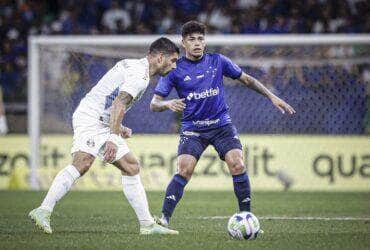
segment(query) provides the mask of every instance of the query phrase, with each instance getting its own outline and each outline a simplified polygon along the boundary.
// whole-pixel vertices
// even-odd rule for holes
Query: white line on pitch
[[[346,221],[370,221],[370,217],[296,217],[280,216],[282,217],[276,216],[259,216],[261,217],[257,217],[261,220],[307,220],[307,221],[311,220],[326,221],[341,221],[345,220]],[[208,217],[198,217],[198,219],[209,220],[213,220],[226,219],[230,218],[230,216],[212,216]]]

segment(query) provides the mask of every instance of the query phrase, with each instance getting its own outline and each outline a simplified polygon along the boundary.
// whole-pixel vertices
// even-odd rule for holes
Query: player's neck
[[[199,57],[195,57],[191,55],[191,54],[186,52],[186,56],[185,54],[186,59],[190,60],[191,61],[195,61],[193,62],[199,61],[203,58],[204,54],[203,55]]]

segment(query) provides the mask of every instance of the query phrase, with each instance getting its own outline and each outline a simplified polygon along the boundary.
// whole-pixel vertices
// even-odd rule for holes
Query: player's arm
[[[113,162],[117,151],[117,145],[119,140],[121,140],[121,124],[128,106],[132,102],[133,98],[131,95],[124,91],[121,91],[114,101],[113,101],[110,113],[110,136],[107,141],[105,147],[104,157],[104,161],[109,162]]]
[[[185,99],[177,99],[165,100],[162,96],[155,94],[154,95],[151,101],[150,108],[152,111],[157,112],[161,112],[166,110],[169,109],[175,112],[182,112],[186,106],[185,102]]]
[[[161,77],[158,82],[158,83],[154,91],[154,95],[151,102],[150,107],[151,110],[157,112],[161,112],[169,109],[175,112],[181,112],[185,109],[186,105],[185,103],[185,99],[179,99],[165,100],[165,99],[170,93],[176,83],[176,78],[172,70],[166,77]]]
[[[265,96],[270,99],[273,104],[283,113],[288,112],[289,114],[293,114],[297,112],[287,103],[286,102],[275,95],[264,86],[263,84],[253,77],[249,75],[244,72],[242,72],[241,76],[237,79],[249,88],[252,89],[258,93]]]
[[[110,113],[110,133],[113,134],[119,135],[121,130],[121,124],[128,106],[132,102],[133,98],[131,95],[124,91],[121,91],[114,101],[113,101]]]
[[[270,91],[261,83],[258,80],[242,71],[242,70],[239,66],[232,62],[229,58],[225,56],[220,54],[220,59],[222,64],[223,76],[229,77],[233,79],[237,79],[249,88],[250,88],[259,93],[269,98],[276,107],[283,113],[287,112],[292,115],[295,111],[291,106],[281,99],[275,95]]]

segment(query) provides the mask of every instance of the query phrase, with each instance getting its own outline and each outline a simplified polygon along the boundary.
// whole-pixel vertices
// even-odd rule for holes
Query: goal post
[[[52,105],[51,100],[45,101],[45,91],[59,100],[61,93],[55,93],[54,88],[62,88],[66,76],[64,71],[72,69],[75,73],[67,75],[68,79],[76,78],[79,82],[83,82],[85,76],[73,68],[79,67],[84,68],[83,64],[91,59],[91,55],[101,58],[113,58],[117,61],[122,58],[144,55],[149,44],[162,35],[127,35],[125,36],[30,36],[28,42],[28,132],[30,140],[30,173],[29,180],[31,189],[39,189],[37,170],[40,165],[40,148],[42,132],[41,126],[46,124],[40,120],[48,113],[43,110],[44,106]],[[206,35],[207,46],[221,52],[229,52],[233,60],[242,66],[268,67],[286,65],[290,67],[301,64],[315,65],[319,67],[329,64],[338,65],[345,67],[355,64],[368,64],[370,60],[370,35],[341,34],[319,35]],[[63,133],[70,130],[64,128],[62,124],[52,121],[50,126],[54,126],[55,130],[50,129],[50,133]],[[334,51],[334,56],[320,55],[323,51],[317,50],[314,55],[310,53],[312,47],[331,47],[324,53],[331,53],[330,50]],[[77,88],[76,81],[70,80],[74,83],[63,90],[69,94],[63,102],[67,103],[72,88]],[[163,35],[179,44],[181,44],[181,37],[177,35]],[[69,114],[61,114],[61,120],[66,120],[72,110],[72,107],[67,106]],[[351,52],[357,46],[362,46],[361,52]],[[57,105],[49,108],[52,112],[59,109]],[[297,47],[306,47],[300,52]],[[302,134],[311,131],[302,129]],[[289,55],[285,54],[284,49],[289,50]],[[276,129],[276,133],[285,132]],[[292,133],[300,133],[300,129]],[[70,60],[75,60],[69,66]],[[47,78],[47,83],[41,83]],[[319,133],[326,133],[319,129]],[[345,51],[340,50],[342,45]],[[52,72],[54,68],[58,73]],[[105,65],[110,66],[111,62]]]

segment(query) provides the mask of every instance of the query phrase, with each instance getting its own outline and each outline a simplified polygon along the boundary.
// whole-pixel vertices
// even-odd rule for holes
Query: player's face
[[[183,46],[188,56],[192,57],[195,59],[200,58],[203,56],[205,48],[205,39],[203,34],[197,33],[193,33],[189,35],[188,35],[184,38],[183,39]]]
[[[170,71],[176,68],[176,63],[179,57],[179,54],[177,53],[173,53],[173,54],[168,56],[162,55],[162,59],[163,61],[159,71],[159,75],[163,76],[167,75]]]

